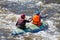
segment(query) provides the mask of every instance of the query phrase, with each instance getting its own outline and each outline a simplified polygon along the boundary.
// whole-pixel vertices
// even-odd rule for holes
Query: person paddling
[[[27,22],[31,22],[29,20],[25,20],[25,14],[21,13],[23,14],[20,14],[20,18],[19,16],[17,23],[16,24],[17,27],[24,30],[25,29],[26,29],[25,23],[26,25]]]
[[[32,18],[32,22],[34,25],[41,26],[42,25],[41,18],[45,18],[49,15],[47,14],[43,16],[40,15],[41,12],[38,10],[36,10],[35,13],[36,13]]]

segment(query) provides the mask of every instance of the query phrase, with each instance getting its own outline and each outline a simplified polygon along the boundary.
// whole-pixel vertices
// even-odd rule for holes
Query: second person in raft
[[[20,14],[20,18],[19,16],[17,23],[16,24],[17,27],[24,30],[25,28],[26,30],[26,25],[25,27],[26,22],[31,22],[29,20],[25,20],[25,14]]]
[[[38,27],[42,25],[41,18],[46,18],[48,14],[47,14],[43,16],[40,15],[40,11],[38,10],[36,10],[35,13],[36,13],[32,18],[32,23],[37,26],[38,26]]]

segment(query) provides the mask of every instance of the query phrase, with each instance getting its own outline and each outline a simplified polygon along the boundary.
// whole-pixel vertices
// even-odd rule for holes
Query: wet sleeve
[[[25,22],[29,22],[31,21],[25,20]]]
[[[48,17],[44,15],[43,17],[41,14],[41,18],[45,18]]]

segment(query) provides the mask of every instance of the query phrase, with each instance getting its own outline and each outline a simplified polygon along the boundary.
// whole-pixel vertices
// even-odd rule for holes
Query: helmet
[[[35,11],[36,14],[40,14],[40,11],[38,10]]]
[[[25,14],[21,14],[21,18],[25,19],[23,18],[25,18]]]

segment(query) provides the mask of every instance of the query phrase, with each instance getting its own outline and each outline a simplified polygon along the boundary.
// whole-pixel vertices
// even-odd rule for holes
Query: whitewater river
[[[47,12],[49,15],[46,21],[47,21],[48,24],[49,26],[48,30],[45,31],[41,31],[37,33],[34,33],[34,34],[33,33],[27,33],[23,36],[20,35],[20,37],[13,37],[11,36],[11,32],[15,28],[15,25],[19,16],[18,14],[15,14],[12,12],[9,11],[5,13],[5,12],[2,11],[2,12],[0,11],[0,40],[60,40],[60,24],[59,23],[60,23],[60,13],[57,12],[55,12],[56,10],[54,9],[53,10],[49,10],[49,12]],[[54,10],[55,10],[55,11]],[[27,18],[28,18],[28,17]]]

